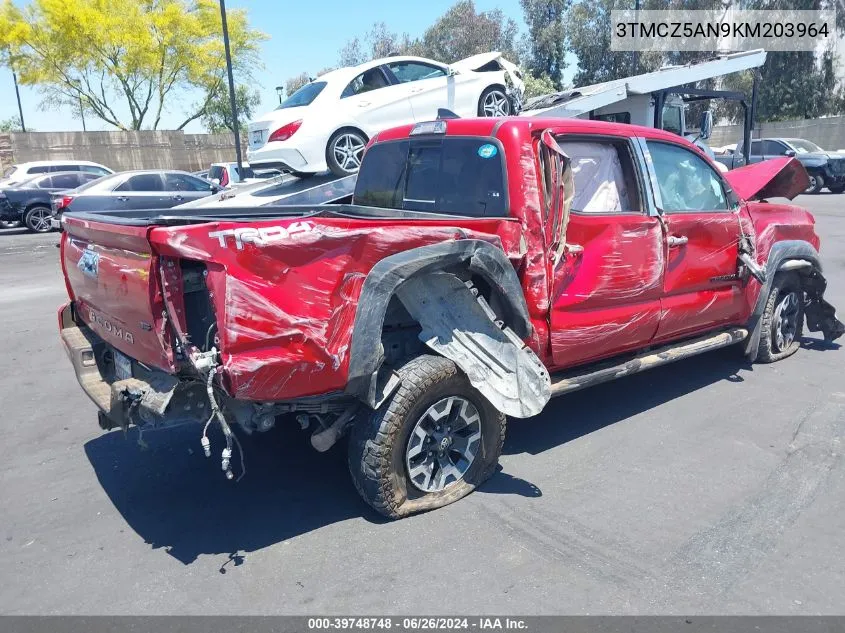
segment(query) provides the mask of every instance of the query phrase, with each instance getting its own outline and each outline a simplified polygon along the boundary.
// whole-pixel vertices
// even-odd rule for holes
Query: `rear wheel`
[[[828,187],[831,193],[838,194],[845,192],[845,184],[841,185],[833,186]]]
[[[52,230],[51,222],[52,212],[49,208],[42,206],[37,206],[28,210],[24,216],[24,223],[29,230],[39,233],[45,233]]]
[[[808,187],[805,191],[805,193],[812,194],[817,194],[821,191],[824,186],[824,178],[820,174],[816,173],[808,173],[810,183]]]
[[[494,473],[502,449],[507,421],[469,382],[452,361],[438,356],[424,355],[412,359],[397,370],[402,380],[401,386],[369,419],[356,422],[349,440],[348,459],[350,471],[357,489],[366,502],[383,515],[392,518],[400,518],[418,512],[442,507],[466,496]]]
[[[337,131],[330,139],[326,151],[327,163],[330,169],[336,176],[343,177],[356,173],[360,168],[367,140],[363,133],[353,129],[345,129]]]
[[[479,100],[478,111],[478,115],[482,117],[500,117],[509,116],[512,112],[512,104],[504,89],[497,86],[493,86],[486,89],[482,94]]]
[[[795,274],[779,274],[774,281],[763,314],[761,324],[761,338],[756,361],[766,363],[775,362],[793,354],[800,348],[800,342],[803,332],[805,295]]]

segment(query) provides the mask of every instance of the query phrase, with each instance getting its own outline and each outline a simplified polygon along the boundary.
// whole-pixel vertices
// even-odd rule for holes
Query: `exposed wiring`
[[[238,482],[243,477],[246,471],[243,451],[240,442],[225,419],[214,394],[213,380],[219,367],[213,366],[208,373],[206,383],[206,389],[212,412],[204,427],[201,443],[206,457],[211,455],[210,442],[207,436],[207,432],[211,423],[216,419],[220,426],[226,440],[226,445],[221,454],[221,466],[228,479],[233,479],[234,475],[231,470],[232,445],[233,441],[238,448],[241,461],[241,472],[237,480]]]

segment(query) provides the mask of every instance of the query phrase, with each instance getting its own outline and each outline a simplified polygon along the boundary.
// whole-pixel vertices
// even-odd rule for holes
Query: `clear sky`
[[[304,71],[314,73],[323,68],[337,64],[338,52],[350,38],[364,34],[374,22],[383,21],[391,31],[418,36],[456,0],[427,0],[423,2],[404,2],[400,0],[366,0],[362,3],[345,0],[298,1],[284,0],[227,0],[226,8],[247,8],[252,25],[271,37],[263,45],[264,70],[257,77],[262,97],[261,111],[272,109],[279,101],[274,87],[284,83],[284,79]],[[70,111],[43,111],[38,109],[39,97],[37,90],[27,87],[20,87],[25,120],[28,126],[40,131],[82,130],[81,120]],[[16,115],[17,110],[11,73],[6,69],[0,69],[0,120]],[[476,10],[481,11],[499,8],[525,29],[519,0],[475,0]],[[180,111],[174,109],[163,118],[161,129],[176,127],[183,119]],[[88,119],[87,129],[113,129],[106,124]],[[186,129],[193,132],[203,132],[201,124],[195,121]],[[568,77],[574,70],[568,67]]]

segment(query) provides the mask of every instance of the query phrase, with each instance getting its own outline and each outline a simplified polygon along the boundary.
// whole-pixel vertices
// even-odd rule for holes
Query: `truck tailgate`
[[[142,363],[168,371],[174,368],[170,347],[161,328],[163,306],[158,288],[157,275],[157,258],[148,240],[149,227],[107,224],[67,218],[62,239],[61,258],[69,293],[75,304],[78,317],[110,345]]]

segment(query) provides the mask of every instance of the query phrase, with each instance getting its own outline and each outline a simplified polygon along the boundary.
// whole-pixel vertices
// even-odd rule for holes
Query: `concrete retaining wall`
[[[761,123],[754,127],[752,138],[770,138],[779,137],[807,139],[828,150],[845,149],[845,116],[839,116],[810,120],[801,120]],[[715,126],[711,138],[707,142],[712,148],[739,142],[742,138],[742,126],[737,124],[732,126]]]
[[[0,167],[4,168],[11,164],[37,160],[75,159],[95,161],[117,171],[135,169],[171,168],[193,171],[207,168],[213,162],[235,161],[234,138],[233,134],[186,134],[181,131],[141,131],[127,132],[115,131],[111,132],[41,132],[0,134]]]

